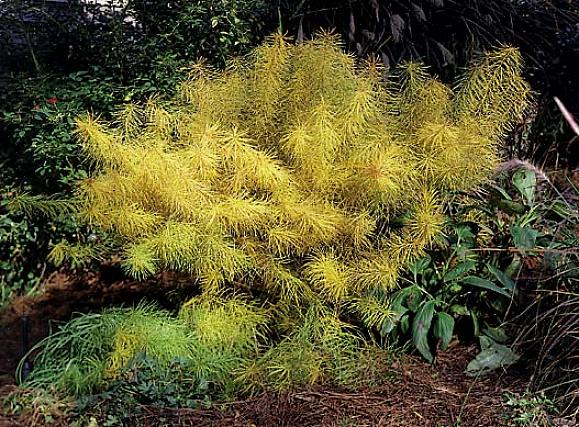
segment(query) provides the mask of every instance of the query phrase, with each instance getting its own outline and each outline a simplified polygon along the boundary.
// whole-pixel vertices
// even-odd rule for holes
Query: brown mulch
[[[140,414],[131,419],[131,424],[146,427],[166,426],[265,427],[290,427],[329,426],[341,427],[382,426],[395,427],[413,426],[436,427],[460,425],[466,427],[493,427],[507,425],[503,417],[502,394],[507,391],[521,391],[523,384],[513,378],[495,376],[483,379],[467,378],[463,372],[468,361],[477,350],[473,347],[458,347],[440,355],[436,366],[431,366],[413,358],[393,364],[391,368],[396,375],[382,386],[355,391],[334,387],[313,386],[282,393],[270,392],[243,400],[201,409],[164,409],[141,406]],[[2,424],[0,417],[0,425],[24,426],[26,419],[10,419],[11,424]],[[56,421],[56,426],[67,425],[66,419]]]
[[[339,427],[362,426],[413,426],[436,427],[460,425],[464,427],[500,426],[505,424],[501,417],[505,410],[502,406],[502,394],[507,391],[520,391],[524,389],[524,381],[513,377],[498,375],[478,379],[466,377],[464,368],[476,353],[476,347],[457,346],[439,355],[435,365],[431,366],[416,358],[408,357],[393,363],[384,374],[390,379],[379,386],[354,391],[332,386],[305,387],[282,393],[269,392],[244,400],[197,409],[165,409],[141,407],[133,419],[134,425],[147,426],[283,427],[335,426]],[[175,287],[175,277],[157,277],[153,283],[137,284],[109,272],[88,273],[81,277],[55,272],[48,280],[40,297],[16,299],[0,319],[0,398],[15,389],[13,377],[16,364],[21,356],[21,315],[29,316],[31,345],[49,333],[48,319],[67,320],[74,311],[92,311],[107,305],[130,304],[138,301],[145,295],[163,302]],[[0,411],[0,427],[41,426],[39,418],[4,416]],[[58,416],[50,426],[58,427],[68,425],[68,419]]]
[[[505,409],[502,405],[502,394],[507,391],[521,391],[523,383],[512,378],[495,376],[483,379],[467,378],[463,372],[469,360],[476,352],[475,347],[458,347],[440,355],[436,366],[431,366],[411,357],[402,362],[395,362],[392,367],[395,377],[381,386],[358,391],[319,386],[303,388],[283,393],[267,393],[245,400],[226,404],[219,408],[184,410],[144,408],[145,415],[134,417],[140,426],[157,426],[161,417],[165,425],[194,426],[285,427],[327,426],[343,427],[380,426],[389,427],[412,426],[437,427],[458,425],[472,427],[500,426],[506,424],[503,416]]]

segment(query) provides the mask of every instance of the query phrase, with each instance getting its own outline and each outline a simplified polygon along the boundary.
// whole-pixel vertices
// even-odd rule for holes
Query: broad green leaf
[[[383,323],[380,329],[380,333],[382,337],[384,337],[391,333],[396,327],[399,323],[402,317],[408,310],[407,308],[403,306],[398,302],[395,306],[394,303],[390,303],[389,308],[394,314],[394,315],[386,318]]]
[[[469,310],[463,305],[453,304],[449,309],[450,312],[459,315],[464,316],[469,314]]]
[[[466,369],[466,374],[470,376],[477,376],[484,375],[496,369],[509,366],[517,362],[521,358],[508,347],[502,344],[497,343],[489,338],[483,336],[481,339],[481,352],[468,365]]]
[[[408,297],[414,294],[420,294],[420,291],[417,286],[413,285],[408,287],[400,289],[393,294],[390,305],[391,310],[398,312],[404,312],[408,309],[406,305]]]
[[[497,201],[497,206],[504,212],[510,214],[523,214],[526,210],[525,206],[519,202],[515,202],[507,200],[501,199],[498,203]]]
[[[515,291],[515,284],[513,280],[504,272],[500,270],[491,264],[486,262],[486,266],[489,271],[503,286],[511,291],[511,293]]]
[[[520,249],[531,249],[535,247],[536,243],[536,239],[539,234],[539,232],[529,227],[512,226],[510,230],[513,238],[513,242],[516,247]]]
[[[456,227],[455,226],[455,231],[460,242],[469,242],[474,241],[475,237],[475,236],[472,232],[469,226],[463,224]]]
[[[449,282],[454,280],[458,278],[463,275],[463,274],[472,270],[476,267],[476,262],[472,260],[467,260],[457,264],[454,268],[448,271],[445,275],[443,279],[444,282]]]
[[[461,283],[463,283],[480,288],[488,290],[493,291],[506,297],[509,298],[511,297],[511,294],[505,289],[498,286],[494,283],[488,280],[481,278],[477,276],[469,276],[461,280]]]
[[[415,280],[418,275],[423,275],[425,269],[431,264],[432,260],[430,256],[426,255],[415,262],[409,267],[410,272],[411,271],[415,278]]]
[[[477,313],[473,310],[472,311],[471,309],[470,314],[472,320],[473,328],[473,334],[475,337],[480,335],[480,322],[479,322]]]
[[[397,318],[393,317],[386,318],[383,323],[380,330],[380,334],[382,337],[386,337],[388,335],[394,330],[397,325],[399,321],[401,316]]]
[[[394,294],[390,306],[393,311],[401,312],[405,309],[409,309],[415,313],[419,306],[422,301],[422,292],[420,288],[416,285],[412,285],[401,289]]]
[[[483,329],[483,334],[484,334],[489,337],[493,340],[499,343],[504,343],[508,341],[508,337],[506,333],[503,328],[499,327],[494,328],[490,327],[487,327]]]
[[[533,206],[534,202],[536,186],[536,176],[533,170],[526,169],[521,169],[513,174],[512,180],[514,185],[522,196],[526,202],[528,206]]]
[[[453,317],[448,314],[444,312],[441,312],[436,314],[436,320],[434,326],[434,336],[440,339],[440,346],[441,350],[445,350],[448,346],[452,338],[454,330],[455,321]]]
[[[505,274],[511,277],[515,276],[519,272],[522,265],[522,263],[521,259],[519,255],[515,254],[510,264],[509,264],[505,270]]]
[[[507,200],[512,201],[512,199],[511,197],[506,190],[499,186],[493,184],[489,185],[495,190],[500,193],[500,194],[503,198]]]
[[[410,319],[408,314],[406,314],[402,316],[400,320],[400,329],[403,334],[409,333],[408,332],[410,328]]]
[[[414,318],[412,326],[412,340],[415,347],[425,359],[432,363],[433,357],[428,342],[428,333],[431,327],[433,316],[434,315],[435,301],[431,300],[422,305]]]

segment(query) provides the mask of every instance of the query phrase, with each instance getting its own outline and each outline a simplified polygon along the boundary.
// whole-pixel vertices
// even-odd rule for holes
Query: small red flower
[[[59,99],[55,97],[53,97],[48,99],[45,101],[49,104],[53,105],[57,103],[58,101],[59,103]]]

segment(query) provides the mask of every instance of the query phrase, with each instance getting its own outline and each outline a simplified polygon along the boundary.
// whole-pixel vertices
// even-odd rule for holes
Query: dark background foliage
[[[270,24],[272,7],[269,2],[262,0],[210,0],[199,2],[183,0],[158,1],[152,0],[129,0],[125,1],[105,0],[97,4],[93,1],[71,0],[6,0],[0,8],[0,42],[3,52],[0,63],[6,70],[27,70],[72,72],[96,66],[118,79],[135,77],[145,72],[157,71],[165,66],[172,70],[177,60],[193,60],[202,56],[217,65],[222,65],[228,56],[244,52],[259,41],[264,33],[274,30],[277,23]]]

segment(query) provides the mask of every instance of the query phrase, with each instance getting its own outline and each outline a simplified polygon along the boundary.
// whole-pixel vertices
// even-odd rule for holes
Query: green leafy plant
[[[528,293],[547,284],[539,278],[543,275],[551,275],[573,281],[577,270],[577,215],[576,204],[548,186],[539,191],[539,182],[547,177],[529,164],[490,185],[490,193],[467,198],[448,224],[445,237],[438,240],[436,248],[410,266],[404,281],[408,284],[393,294],[389,306],[396,315],[382,324],[381,331],[383,336],[409,337],[416,348],[427,360],[432,361],[437,348],[444,350],[457,331],[465,336],[466,317],[470,318],[470,336],[480,337],[482,352],[478,360],[469,365],[469,372],[474,374],[516,362],[519,357],[504,345],[508,339],[503,323],[522,311],[529,299]],[[521,280],[522,275],[536,268],[539,259],[543,260],[542,272]],[[542,186],[552,184],[543,181]]]
[[[222,63],[228,55],[243,53],[256,43],[264,34],[275,29],[276,20],[271,18],[275,11],[273,4],[260,0],[229,0],[225,1],[209,0],[193,3],[182,0],[173,0],[165,2],[153,2],[145,0],[132,0],[120,6],[117,2],[110,0],[93,3],[81,3],[69,2],[65,4],[43,3],[39,4],[24,0],[6,0],[0,18],[0,45],[7,64],[12,63],[10,70],[32,68],[39,73],[47,70],[76,70],[96,66],[105,68],[105,75],[126,78],[154,74],[151,79],[162,86],[164,76],[171,76],[176,64],[203,56],[209,58],[216,64]],[[264,30],[268,22],[274,22],[273,26]]]
[[[522,395],[509,394],[504,395],[505,405],[513,412],[509,415],[509,419],[519,426],[547,426],[552,425],[550,419],[550,414],[556,414],[557,410],[553,402],[544,395],[525,393]]]
[[[256,359],[263,339],[260,329],[264,327],[267,320],[264,312],[236,296],[227,299],[207,301],[191,300],[182,309],[179,316],[174,316],[151,305],[142,304],[132,309],[109,309],[100,314],[84,314],[73,319],[36,345],[29,354],[42,350],[34,360],[34,371],[23,383],[27,386],[37,388],[50,385],[62,393],[79,397],[105,392],[113,379],[128,379],[127,375],[143,362],[145,367],[159,373],[164,369],[171,371],[175,360],[181,360],[177,365],[187,364],[187,379],[196,383],[198,392],[213,396],[226,394],[238,388],[235,382],[236,374],[251,360]]]
[[[76,402],[75,413],[84,417],[90,416],[103,420],[102,426],[123,426],[131,423],[131,420],[145,413],[145,407],[178,408],[196,408],[206,403],[207,391],[203,383],[199,383],[190,373],[190,360],[182,359],[174,359],[167,365],[138,353],[130,362],[119,371],[118,376],[108,382],[105,389],[101,392],[80,397]]]
[[[0,311],[8,304],[13,295],[33,293],[40,282],[41,278],[42,265],[33,266],[29,263],[31,256],[30,252],[31,248],[26,246],[26,242],[30,242],[35,240],[38,233],[38,229],[30,224],[23,216],[17,217],[7,214],[4,210],[6,198],[3,198],[0,202],[0,234],[0,252],[2,256],[0,259]]]
[[[58,421],[65,421],[73,412],[75,405],[73,399],[61,396],[52,388],[18,388],[2,398],[0,402],[4,414],[10,415],[14,417],[19,416],[23,417],[26,421],[26,425],[51,425]]]

